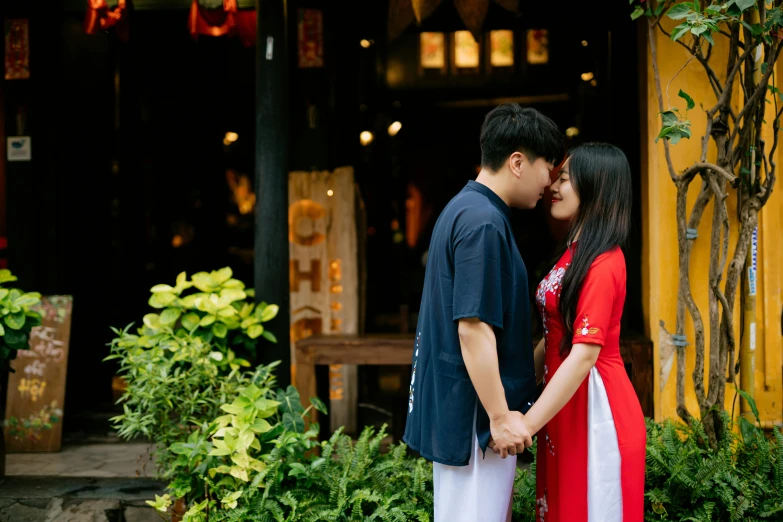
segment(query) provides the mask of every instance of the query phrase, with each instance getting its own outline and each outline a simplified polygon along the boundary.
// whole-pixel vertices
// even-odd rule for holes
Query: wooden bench
[[[317,388],[315,366],[337,364],[374,365],[412,365],[414,338],[412,334],[401,335],[317,335],[297,341],[295,351],[296,361],[295,384],[306,407],[309,403],[309,398],[317,395]],[[621,353],[629,375],[646,416],[653,416],[653,346],[650,340],[632,333],[620,339]],[[317,412],[312,410],[311,422],[317,422]]]
[[[412,365],[414,339],[413,333],[403,335],[315,335],[296,342],[295,355],[296,360],[295,383],[304,405],[309,404],[309,398],[317,395],[317,388],[315,366],[337,364],[374,365]],[[316,422],[318,413],[313,410],[310,420]]]

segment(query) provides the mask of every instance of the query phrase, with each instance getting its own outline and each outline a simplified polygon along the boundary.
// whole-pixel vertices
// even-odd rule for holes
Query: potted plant
[[[30,331],[41,324],[41,315],[31,309],[40,302],[41,295],[36,292],[25,292],[17,288],[10,288],[3,286],[18,279],[8,270],[3,268],[0,272],[0,371],[4,380],[7,376],[7,371],[13,372],[10,364],[16,357],[19,350],[29,349]],[[0,484],[5,479],[5,451],[4,428],[0,433]],[[5,406],[4,400],[0,407],[4,418]]]

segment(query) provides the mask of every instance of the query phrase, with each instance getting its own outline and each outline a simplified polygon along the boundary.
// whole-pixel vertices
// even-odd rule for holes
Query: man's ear
[[[527,159],[523,152],[514,152],[508,157],[507,163],[511,172],[515,177],[520,178],[525,168],[525,164],[527,163]]]

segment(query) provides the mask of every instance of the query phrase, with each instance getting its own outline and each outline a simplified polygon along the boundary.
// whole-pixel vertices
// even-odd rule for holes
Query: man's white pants
[[[517,456],[509,456],[505,460],[488,448],[483,459],[475,431],[475,416],[473,426],[473,444],[469,465],[457,467],[433,463],[434,482],[435,522],[506,522],[511,520],[511,501],[516,468]]]

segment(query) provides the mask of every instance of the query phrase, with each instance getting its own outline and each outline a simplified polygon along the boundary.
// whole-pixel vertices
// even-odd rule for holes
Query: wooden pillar
[[[260,363],[267,363],[278,360],[282,362],[277,374],[278,385],[284,389],[291,381],[290,335],[288,219],[288,120],[286,34],[287,21],[286,0],[257,0],[256,93],[256,161],[255,186],[257,195],[254,252],[254,282],[257,300],[280,305],[279,315],[267,325],[279,341],[258,351]]]

